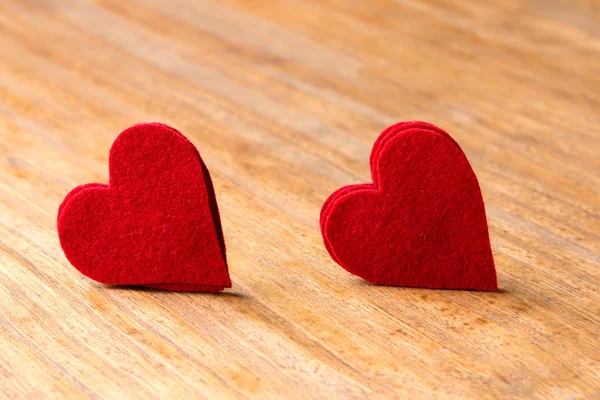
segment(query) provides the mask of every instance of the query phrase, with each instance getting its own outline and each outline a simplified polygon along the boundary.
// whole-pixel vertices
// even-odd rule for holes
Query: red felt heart
[[[69,261],[86,276],[105,284],[144,286],[169,290],[218,292],[231,285],[226,260],[224,243],[217,204],[210,176],[196,148],[179,132],[163,124],[149,123],[136,125],[122,132],[112,146],[109,159],[110,184],[86,184],[72,190],[60,206],[58,214],[58,231],[61,245]]]
[[[326,246],[333,259],[350,272],[376,284],[415,287],[457,289],[497,290],[496,274],[490,244],[484,205],[477,179],[460,147],[446,132],[430,124],[419,122],[395,124],[383,132],[374,145],[371,157],[372,184],[349,185],[334,192],[324,204],[321,215],[321,228]]]

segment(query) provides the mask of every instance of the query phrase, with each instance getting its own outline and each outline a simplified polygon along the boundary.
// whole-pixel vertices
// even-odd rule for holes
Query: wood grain
[[[520,0],[311,1],[1,0],[0,7],[0,398],[407,398],[600,398],[600,4],[594,0]],[[370,181],[368,154],[378,132],[395,121],[429,120],[449,131],[464,149],[479,178],[487,209],[501,292],[489,293],[374,287],[345,272],[327,256],[317,224],[321,205],[331,192],[342,185]],[[108,181],[107,156],[111,143],[121,130],[139,121],[162,121],[180,129],[199,148],[212,174],[220,207],[234,288],[221,295],[191,294],[103,287],[80,275],[65,259],[58,242],[55,225],[58,204],[75,184]]]

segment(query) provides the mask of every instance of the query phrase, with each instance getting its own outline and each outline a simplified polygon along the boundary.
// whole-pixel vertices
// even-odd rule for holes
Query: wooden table
[[[408,398],[462,397],[477,398],[599,398],[600,386],[600,7],[596,0],[518,0],[312,1],[2,0],[0,7],[0,397],[9,399],[53,397],[126,398]],[[374,140],[385,127],[399,120],[428,120],[449,131],[461,145],[477,173],[484,195],[501,291],[494,293],[374,287],[347,273],[328,257],[317,225],[321,206],[332,191],[346,184],[371,181],[367,158]],[[234,288],[218,296],[104,287],[84,277],[68,263],[59,245],[55,224],[58,206],[70,188],[85,182],[108,182],[107,156],[112,141],[125,128],[140,121],[163,121],[181,130],[198,147],[211,171],[222,215]]]

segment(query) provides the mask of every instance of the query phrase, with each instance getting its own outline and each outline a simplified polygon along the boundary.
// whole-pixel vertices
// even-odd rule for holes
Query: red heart
[[[226,260],[224,242],[216,200],[210,176],[196,148],[181,133],[163,124],[151,123],[136,125],[122,132],[112,145],[109,160],[110,184],[86,184],[73,189],[65,198],[58,211],[58,231],[61,245],[69,261],[83,274],[97,281],[108,284],[144,286],[169,290],[217,292],[231,286]]]
[[[375,143],[371,156],[372,184],[349,185],[334,192],[324,204],[321,215],[321,228],[326,246],[333,259],[350,272],[376,284],[415,287],[457,289],[497,290],[496,274],[490,244],[484,205],[477,179],[460,147],[446,132],[430,124],[420,122],[399,123],[385,130]]]

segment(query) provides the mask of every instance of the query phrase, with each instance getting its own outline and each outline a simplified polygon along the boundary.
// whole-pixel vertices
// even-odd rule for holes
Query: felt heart
[[[231,286],[226,260],[225,247],[213,185],[208,171],[195,147],[181,133],[163,124],[149,123],[136,125],[122,132],[112,145],[109,159],[110,185],[92,183],[77,187],[68,194],[59,208],[57,222],[60,241],[67,258],[83,274],[102,283],[118,285],[132,285],[180,291],[203,291],[216,292]]]
[[[376,284],[415,287],[457,289],[497,290],[497,281],[482,196],[476,177],[460,147],[446,132],[430,124],[419,122],[399,123],[385,130],[376,141],[371,154],[371,167],[373,183],[346,186],[333,193],[323,206],[320,223],[326,247],[333,259],[350,272]]]

